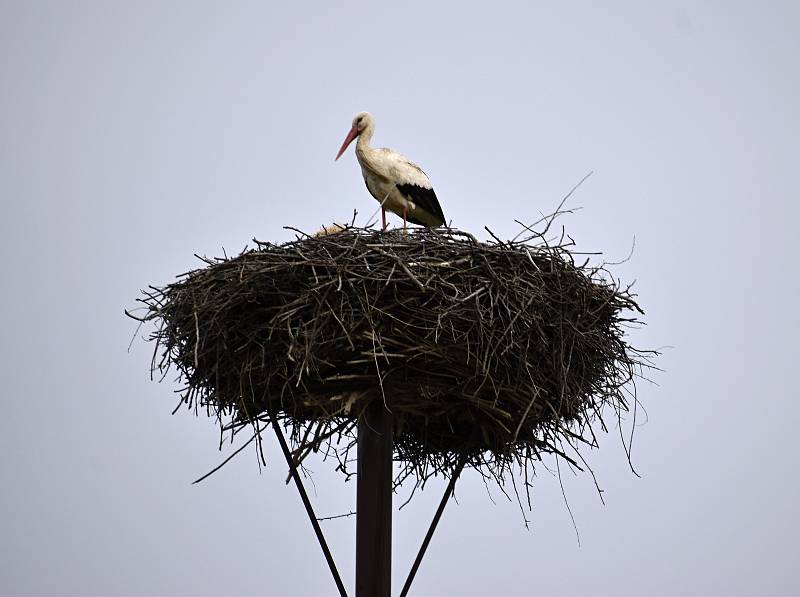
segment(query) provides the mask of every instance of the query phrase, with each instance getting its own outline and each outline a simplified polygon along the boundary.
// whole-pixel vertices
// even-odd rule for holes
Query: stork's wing
[[[381,148],[374,151],[380,157],[383,168],[381,168],[386,170],[389,179],[405,183],[412,183],[424,187],[431,187],[430,181],[425,173],[420,167],[405,156],[389,148]]]
[[[404,163],[412,169],[415,170],[427,179],[427,174],[423,171],[421,167],[404,156],[399,156],[402,162]]]
[[[406,183],[396,185],[399,191],[417,206],[435,217],[438,221],[436,225],[441,225],[445,223],[445,218],[435,193],[432,187],[427,188],[414,184]],[[421,222],[410,213],[407,220],[418,225],[430,225],[430,223]]]
[[[422,226],[437,226],[445,223],[445,218],[431,183],[424,171],[416,164],[404,156],[388,148],[383,148],[375,151],[380,158],[385,169],[388,173],[387,178],[395,183],[397,189],[420,210],[424,210],[430,217],[427,222],[422,222],[412,213],[408,213],[408,221]]]

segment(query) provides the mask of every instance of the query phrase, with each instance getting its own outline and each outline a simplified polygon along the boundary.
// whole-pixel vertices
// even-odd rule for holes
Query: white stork
[[[335,159],[337,161],[353,140],[357,137],[356,154],[367,188],[373,197],[381,204],[382,212],[383,230],[387,228],[386,217],[387,209],[404,218],[404,229],[407,222],[429,227],[436,227],[445,223],[445,218],[429,179],[422,169],[407,158],[389,148],[371,148],[369,143],[373,135],[375,126],[373,117],[368,112],[361,112],[353,118],[351,129],[347,135]]]

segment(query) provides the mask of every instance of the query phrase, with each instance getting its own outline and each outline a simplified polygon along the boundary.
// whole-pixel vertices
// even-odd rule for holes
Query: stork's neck
[[[364,155],[370,152],[371,150],[370,142],[374,132],[374,124],[370,121],[365,128],[360,134],[357,140],[356,150],[358,154]]]

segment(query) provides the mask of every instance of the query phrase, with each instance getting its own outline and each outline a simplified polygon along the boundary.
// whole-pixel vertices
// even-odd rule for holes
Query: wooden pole
[[[392,428],[392,415],[384,405],[383,400],[377,399],[368,406],[358,423],[357,469],[356,562],[356,597],[390,597],[391,585],[392,490],[392,459],[393,451]]]

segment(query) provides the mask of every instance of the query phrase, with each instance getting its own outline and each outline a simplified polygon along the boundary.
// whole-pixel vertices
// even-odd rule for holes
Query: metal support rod
[[[271,415],[271,424],[276,434],[290,470],[291,475],[294,480],[317,538],[325,557],[336,584],[341,597],[347,597],[346,591],[322,531],[300,477],[284,436],[276,417]]]
[[[414,562],[399,597],[406,597],[429,544],[448,501],[454,491],[455,484],[459,476],[467,462],[468,457],[462,457],[453,471],[450,480],[429,528]]]
[[[393,450],[392,427],[392,414],[385,407],[382,400],[373,400],[361,416],[358,423],[357,456],[356,574],[355,597],[390,597],[391,589],[392,488],[392,460]]]

